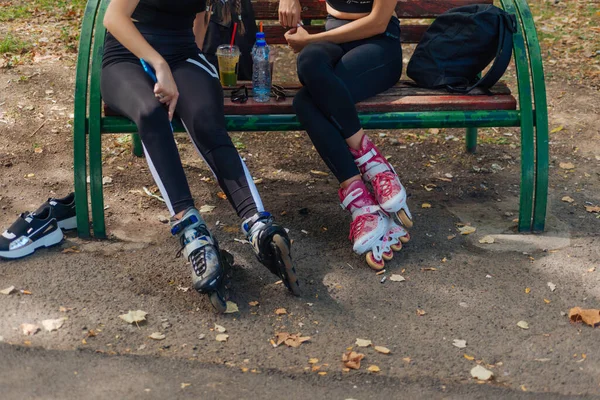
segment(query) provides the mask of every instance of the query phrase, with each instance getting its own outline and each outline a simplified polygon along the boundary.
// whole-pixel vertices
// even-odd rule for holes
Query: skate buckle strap
[[[372,157],[377,155],[377,151],[373,148],[358,158],[354,160],[357,166],[361,166],[368,162]]]
[[[346,196],[341,204],[342,209],[348,209],[348,207],[351,203],[362,195],[362,190],[358,188],[356,189],[355,189]]]
[[[377,175],[384,172],[391,171],[393,172],[393,170],[388,164],[384,163],[377,163],[379,164],[375,165],[367,170],[363,175],[364,178],[369,182],[371,182],[374,178]]]
[[[199,220],[196,215],[193,215],[193,214],[188,217],[182,220],[181,220],[176,224],[171,227],[171,233],[174,237],[175,236],[179,234],[185,230],[188,227],[199,222]]]
[[[190,242],[186,244],[182,252],[183,256],[187,261],[189,259],[189,255],[193,253],[196,249],[202,248],[208,245],[213,245],[213,242],[210,237],[202,235],[204,236],[199,236]]]
[[[260,220],[266,219],[268,220],[272,218],[272,216],[269,212],[265,211],[260,211],[242,223],[242,230],[247,234],[251,232],[252,228],[255,224],[257,222]]]

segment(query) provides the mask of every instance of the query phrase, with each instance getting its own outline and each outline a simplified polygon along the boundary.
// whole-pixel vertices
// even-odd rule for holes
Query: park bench
[[[519,217],[518,228],[521,232],[540,232],[544,230],[548,184],[548,130],[546,93],[540,49],[533,18],[526,0],[499,0],[504,10],[516,16],[518,24],[513,43],[513,53],[517,76],[517,99],[505,83],[499,83],[488,93],[475,91],[467,95],[415,88],[402,81],[386,92],[358,104],[361,122],[366,129],[466,128],[466,150],[473,153],[476,149],[477,129],[485,127],[521,127],[521,167]],[[88,0],[83,19],[76,73],[74,116],[74,178],[78,231],[80,237],[90,237],[87,183],[87,166],[89,156],[91,210],[93,233],[96,238],[105,238],[101,134],[106,133],[133,133],[133,153],[142,156],[142,148],[134,123],[103,106],[100,91],[101,64],[105,31],[102,22],[109,0]],[[250,100],[244,104],[232,103],[226,90],[225,108],[228,131],[279,131],[302,130],[292,110],[292,95],[283,101],[260,103]],[[399,0],[396,10],[398,17],[402,19],[402,43],[417,43],[428,26],[428,21],[450,8],[475,3],[492,3],[492,0]],[[309,33],[324,30],[322,23],[326,15],[325,2],[317,0],[301,0],[303,21]],[[253,0],[257,21],[277,21],[278,1]],[[266,24],[265,31],[268,44],[284,44],[284,28],[276,24]],[[185,132],[179,121],[174,121],[175,132]],[[298,87],[288,86],[288,93],[293,94]]]

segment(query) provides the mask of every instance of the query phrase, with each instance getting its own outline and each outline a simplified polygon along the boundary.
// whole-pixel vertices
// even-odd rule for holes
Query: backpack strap
[[[500,17],[504,19],[504,23],[500,24],[500,28],[497,52],[493,64],[486,74],[477,82],[471,86],[467,87],[458,87],[451,85],[446,85],[446,89],[451,92],[467,93],[479,86],[483,86],[485,88],[491,88],[502,76],[509,65],[512,54],[512,34],[516,32],[516,19],[514,15],[505,13]]]

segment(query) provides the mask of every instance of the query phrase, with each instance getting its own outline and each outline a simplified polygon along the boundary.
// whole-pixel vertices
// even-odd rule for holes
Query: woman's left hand
[[[288,44],[293,50],[296,53],[300,52],[305,46],[309,44],[311,36],[302,26],[292,29],[285,33],[285,39],[287,40]]]

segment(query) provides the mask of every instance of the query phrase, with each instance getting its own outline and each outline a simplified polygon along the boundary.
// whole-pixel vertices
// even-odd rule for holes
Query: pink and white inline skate
[[[407,198],[406,191],[399,179],[394,169],[368,137],[365,134],[361,140],[360,150],[356,150],[349,148],[361,173],[364,181],[369,182],[372,186],[376,201],[384,211],[388,213],[393,217],[395,221],[407,228],[411,228],[413,225],[412,217],[407,205]],[[409,238],[408,233],[404,241],[408,241]]]
[[[349,238],[353,243],[353,250],[360,255],[366,253],[366,262],[372,269],[377,270],[383,269],[385,263],[384,259],[391,259],[390,254],[394,256],[390,246],[391,241],[386,242],[385,240],[388,236],[390,219],[381,209],[361,179],[353,182],[346,188],[339,188],[339,195],[342,208],[349,210],[352,214],[352,220]]]

